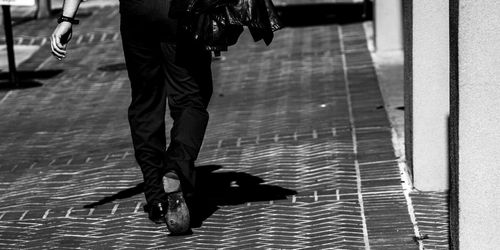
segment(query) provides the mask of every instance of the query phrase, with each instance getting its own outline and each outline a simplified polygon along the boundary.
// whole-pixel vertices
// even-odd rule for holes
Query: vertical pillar
[[[4,25],[6,44],[8,57],[9,71],[9,82],[12,86],[16,87],[18,86],[17,71],[15,61],[15,57],[13,39],[12,27],[10,9],[11,6],[7,5],[1,5],[2,9],[4,21]]]
[[[458,56],[459,120],[459,146],[458,151],[459,159],[458,163],[459,169],[459,243],[461,249],[498,249],[500,242],[499,232],[500,216],[498,212],[500,205],[500,85],[499,77],[500,73],[500,50],[498,46],[500,42],[500,1],[494,0],[459,0],[458,11]]]
[[[374,15],[375,45],[377,52],[382,51],[403,50],[403,31],[402,24],[403,20],[402,15],[402,0],[375,0],[374,9]]]
[[[412,74],[411,82],[406,82],[406,90],[411,92],[410,100],[411,106],[410,114],[412,123],[404,126],[410,126],[408,138],[411,140],[406,141],[406,147],[411,147],[412,157],[412,163],[414,187],[424,191],[443,191],[449,189],[448,166],[448,126],[449,104],[449,6],[448,0],[419,0],[412,2],[412,42],[411,51],[405,51],[412,54],[411,70]]]
[[[51,0],[37,0],[37,4],[36,15],[37,18],[46,18],[51,16]]]

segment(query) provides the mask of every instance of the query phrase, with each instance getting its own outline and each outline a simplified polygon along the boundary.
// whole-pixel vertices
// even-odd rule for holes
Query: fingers
[[[71,23],[67,22],[61,22],[56,28],[53,33],[51,37],[51,51],[54,56],[59,60],[62,60],[66,55],[66,50],[67,44],[71,38],[72,34],[71,27]]]
[[[66,46],[61,43],[61,38],[58,36],[54,34],[53,34],[51,38],[51,47],[52,53],[58,60],[62,60],[66,55]]]

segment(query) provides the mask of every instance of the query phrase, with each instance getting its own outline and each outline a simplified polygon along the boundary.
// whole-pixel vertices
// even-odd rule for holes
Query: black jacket
[[[273,32],[283,27],[279,19],[274,6],[271,0],[173,0],[170,10],[169,16],[179,20],[179,29],[178,33],[191,38],[202,43],[207,50],[218,51],[226,51],[227,47],[235,44],[244,29],[243,26],[247,26],[252,36],[255,41],[264,40],[267,46],[272,42],[273,36]]]

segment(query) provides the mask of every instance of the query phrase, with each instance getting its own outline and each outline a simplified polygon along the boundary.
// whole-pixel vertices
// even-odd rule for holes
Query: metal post
[[[2,5],[3,15],[4,26],[5,32],[9,67],[9,76],[10,84],[15,87],[18,87],[18,83],[16,66],[15,61],[14,48],[13,39],[12,26],[10,10],[10,6],[8,5]]]

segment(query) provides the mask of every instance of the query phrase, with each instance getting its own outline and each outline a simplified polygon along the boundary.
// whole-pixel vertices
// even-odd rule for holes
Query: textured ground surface
[[[270,47],[252,41],[248,33],[221,60],[213,63],[215,90],[210,108],[211,118],[206,139],[197,163],[199,188],[210,201],[201,207],[207,220],[189,236],[169,237],[165,227],[152,224],[140,210],[144,200],[140,192],[141,174],[134,161],[126,115],[130,92],[118,32],[118,13],[115,7],[85,9],[67,60],[63,64],[51,58],[45,38],[53,25],[53,20],[26,22],[15,27],[17,44],[38,44],[43,46],[20,69],[37,76],[56,75],[38,80],[42,87],[0,92],[0,212],[0,249],[59,248],[108,249],[112,247],[137,249],[152,248],[260,248],[283,249],[291,248],[340,249],[418,249],[419,238],[424,248],[447,248],[446,197],[440,194],[412,194],[415,212],[409,213],[408,198],[402,191],[400,173],[391,140],[391,131],[361,23],[283,29]],[[414,213],[420,226],[416,231],[412,220]]]

